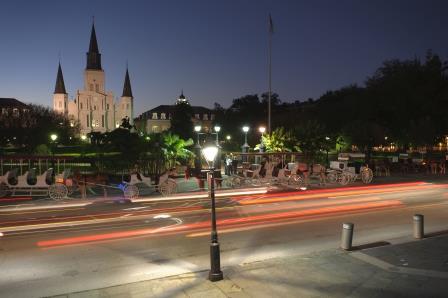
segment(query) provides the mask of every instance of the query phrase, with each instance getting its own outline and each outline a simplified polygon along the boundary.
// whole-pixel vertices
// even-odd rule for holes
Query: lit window
[[[211,113],[210,120],[214,120],[215,116],[216,115],[212,114]]]
[[[19,110],[16,108],[13,109],[13,114],[16,115],[20,114],[19,113]]]
[[[200,115],[199,114],[195,114],[195,118],[199,120],[200,120]]]
[[[153,113],[152,115],[152,119],[158,119],[157,113]]]
[[[165,113],[161,113],[161,119],[165,119],[164,120],[166,119],[166,114]]]
[[[159,127],[157,126],[152,126],[152,132],[155,133],[159,132]]]
[[[203,115],[203,120],[208,120],[208,115],[206,114]]]
[[[6,108],[2,108],[2,113],[3,115],[7,115],[8,113],[7,109]]]

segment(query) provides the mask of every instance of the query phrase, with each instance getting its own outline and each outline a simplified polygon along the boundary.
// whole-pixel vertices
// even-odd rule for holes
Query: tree
[[[175,134],[181,137],[182,139],[187,140],[193,137],[193,121],[192,123],[193,110],[189,103],[185,102],[180,102],[175,105],[173,113],[171,120],[171,124],[170,131]]]
[[[320,154],[322,150],[327,148],[328,140],[325,140],[327,136],[323,125],[316,121],[307,121],[305,124],[298,126],[294,129],[294,135],[297,141],[295,149],[302,152],[304,156],[305,161],[312,163],[316,162],[317,160],[321,158]]]
[[[192,139],[185,140],[181,138],[177,135],[170,133],[172,132],[167,132],[162,135],[163,140],[162,149],[164,153],[166,159],[170,168],[175,166],[180,163],[181,160],[186,160],[194,156],[190,150],[186,149],[194,144]]]
[[[288,152],[292,150],[295,141],[293,137],[290,132],[286,130],[282,127],[277,128],[269,134],[268,133],[264,134],[262,138],[264,147],[266,152]],[[257,150],[260,148],[260,144],[258,144],[255,149]]]

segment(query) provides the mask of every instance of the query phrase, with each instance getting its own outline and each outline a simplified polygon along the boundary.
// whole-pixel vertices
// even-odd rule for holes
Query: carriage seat
[[[52,184],[52,177],[53,169],[51,168],[47,169],[42,175],[37,176],[37,181],[35,185],[41,187],[46,187]]]

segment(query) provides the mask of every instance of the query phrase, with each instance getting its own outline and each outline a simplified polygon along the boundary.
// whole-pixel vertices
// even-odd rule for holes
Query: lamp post
[[[210,260],[211,268],[209,272],[209,280],[213,282],[218,281],[223,279],[223,274],[220,268],[220,249],[218,240],[218,236],[216,224],[215,200],[214,181],[214,162],[218,153],[219,149],[217,146],[211,145],[202,149],[202,153],[209,167],[209,170],[207,174],[207,178],[209,191],[209,197],[211,201],[211,232],[210,255]]]
[[[197,178],[198,177],[199,177],[202,166],[201,165],[200,157],[201,153],[200,136],[201,127],[200,125],[196,125],[195,127],[194,125],[194,131],[196,132],[197,136],[197,141],[195,147],[195,155],[194,166]]]
[[[247,134],[249,130],[249,127],[244,125],[242,129],[245,135],[245,142],[242,146],[242,153],[247,153],[249,148],[249,146],[247,142]],[[247,156],[243,156],[243,161],[247,161]]]
[[[326,142],[326,165],[329,166],[329,143],[330,137],[326,136],[325,138]]]
[[[259,126],[259,131],[261,134],[261,141],[260,145],[259,150],[260,153],[264,152],[264,146],[263,137],[266,130],[267,129],[263,126],[261,126],[260,128]]]
[[[51,143],[52,161],[52,172],[51,176],[52,182],[53,184],[55,181],[55,157],[54,159],[55,151],[54,153],[55,149],[56,141],[58,137],[56,134],[51,134],[50,137]]]
[[[218,149],[217,155],[216,158],[215,168],[218,169],[219,173],[221,170],[221,147],[219,144],[219,133],[221,129],[222,128],[218,125],[214,126],[214,129],[216,137],[216,145]]]

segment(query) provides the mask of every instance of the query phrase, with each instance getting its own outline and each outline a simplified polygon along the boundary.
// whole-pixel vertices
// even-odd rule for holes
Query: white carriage
[[[334,183],[338,183],[342,185],[346,185],[351,182],[355,182],[357,180],[361,180],[363,183],[368,184],[372,182],[373,176],[373,171],[369,168],[367,164],[360,162],[354,161],[357,159],[365,159],[365,154],[361,153],[340,153],[337,161],[330,161],[330,168],[327,172],[327,178],[329,182]]]
[[[69,189],[72,185],[71,182],[72,180],[68,178],[69,174],[65,171],[60,175],[55,176],[55,182],[53,182],[53,169],[51,168],[40,175],[36,176],[35,169],[31,169],[27,171],[22,175],[18,175],[18,170],[14,169],[7,172],[2,176],[0,176],[0,197],[9,196],[13,197],[24,196],[49,196],[51,199],[58,200],[66,198],[69,193]]]
[[[123,181],[123,188],[124,196],[129,199],[137,199],[140,193],[140,187],[154,188],[164,196],[168,196],[173,194],[177,192],[177,184],[175,180],[169,177],[172,172],[171,171],[167,171],[159,177],[159,182],[157,185],[152,182],[151,178],[144,175],[140,173],[134,173],[130,175],[130,181]]]

